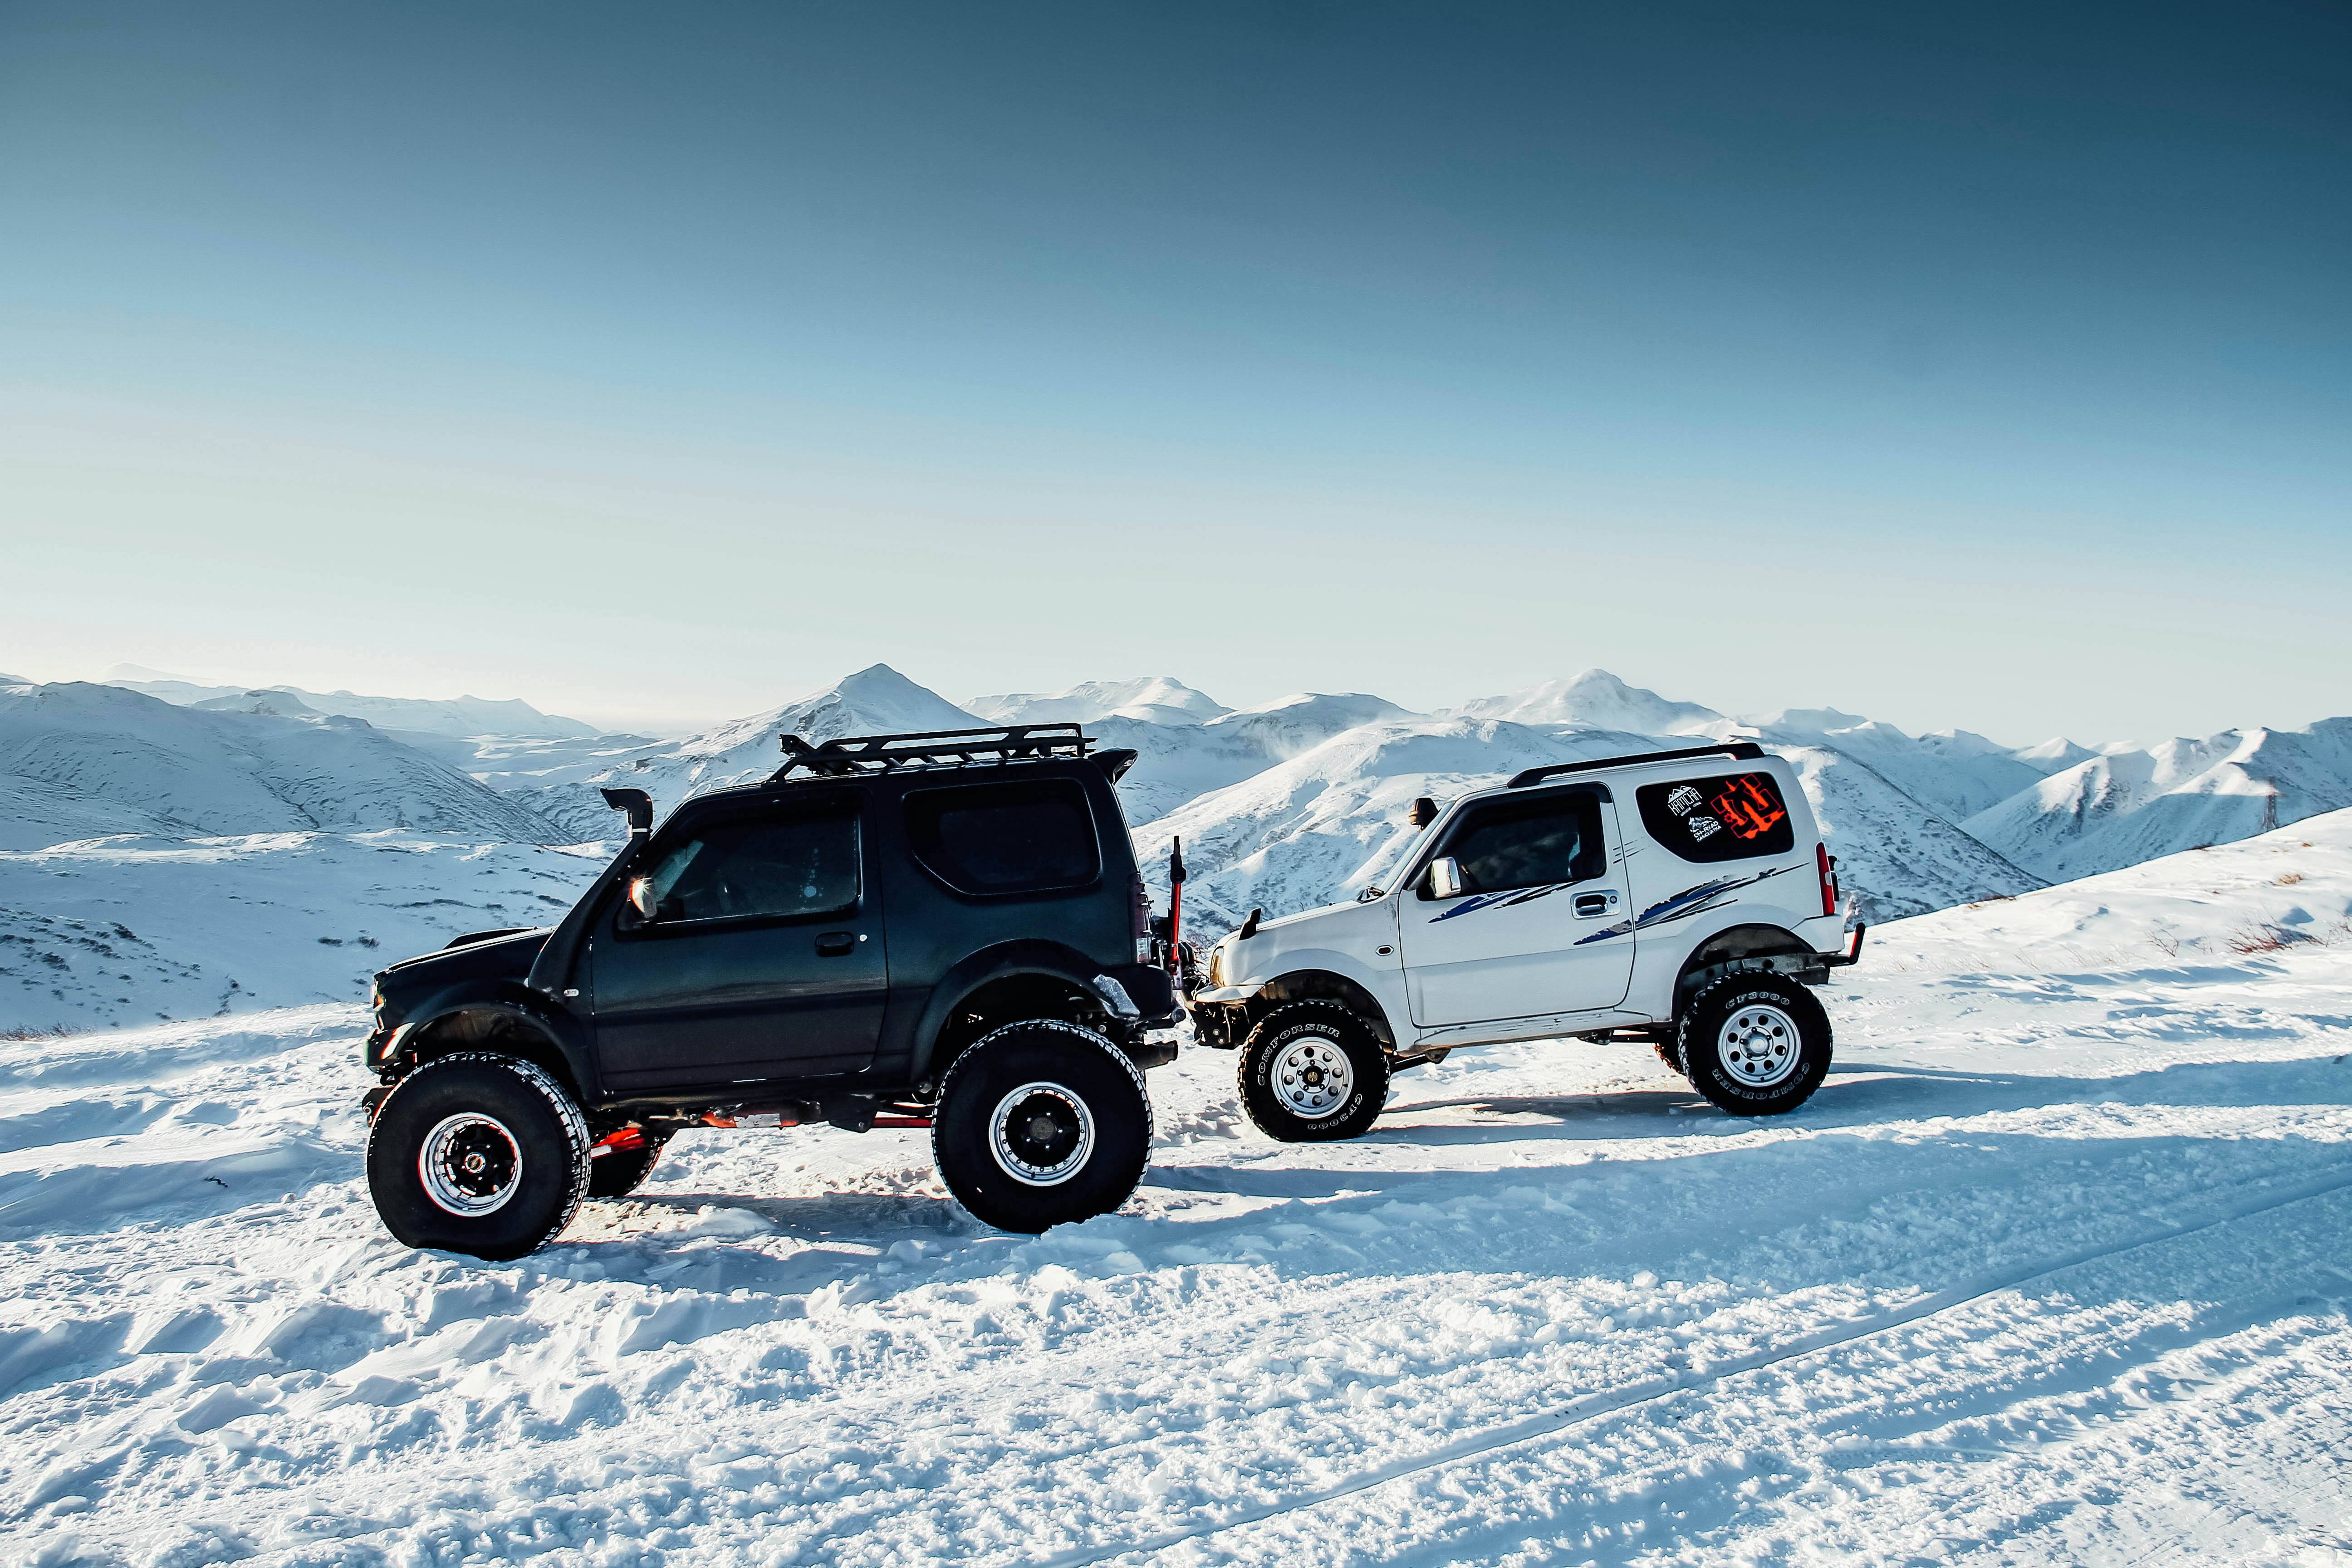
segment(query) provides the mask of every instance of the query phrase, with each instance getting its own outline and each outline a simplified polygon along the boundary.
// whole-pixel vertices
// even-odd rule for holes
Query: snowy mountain
[[[493,700],[464,696],[447,700],[364,696],[343,690],[320,695],[288,684],[265,689],[287,696],[311,712],[362,719],[379,729],[418,731],[452,736],[499,735],[551,738],[590,737],[598,733],[594,727],[572,719],[545,714],[520,700]],[[140,692],[180,706],[208,705],[226,700],[232,706],[258,693],[245,688],[205,685],[133,665],[116,665],[109,669],[103,684]]]
[[[289,688],[185,689],[180,706],[121,686],[0,684],[0,898],[18,920],[83,920],[82,938],[112,943],[126,962],[85,984],[56,972],[24,999],[67,1010],[56,1021],[183,1016],[226,1004],[196,993],[233,974],[248,987],[226,1005],[331,994],[357,970],[333,949],[365,936],[393,947],[425,945],[449,929],[521,921],[547,878],[584,880],[603,855],[551,861],[534,847],[606,840],[616,834],[598,785],[646,788],[664,812],[697,793],[770,776],[786,731],[817,742],[854,733],[970,728],[983,718],[877,664],[822,690],[682,740],[389,730],[314,706],[316,695]],[[2097,753],[2063,740],[2011,749],[1958,730],[1916,736],[1832,708],[1791,709],[1741,721],[1593,671],[1424,717],[1366,693],[1297,695],[1230,710],[1165,677],[974,700],[990,721],[1078,720],[1103,748],[1133,748],[1119,792],[1149,877],[1163,878],[1168,840],[1181,833],[1192,869],[1187,900],[1196,931],[1349,897],[1392,870],[1412,835],[1404,813],[1414,795],[1446,798],[1498,783],[1525,766],[1750,736],[1794,763],[1860,912],[1873,921],[2028,893],[2044,883],[2242,837],[2352,803],[2352,719]],[[387,847],[384,831],[457,835],[469,850]],[[91,935],[102,917],[154,945],[134,963],[126,939]],[[67,909],[77,882],[104,888],[82,914]],[[334,922],[365,910],[369,926],[345,936]]]
[[[2116,869],[2194,847],[2230,842],[2319,813],[2352,805],[2352,719],[2337,717],[2295,730],[2225,731],[2201,739],[2175,739],[2152,748],[2092,756],[1969,818],[1964,825],[1975,837],[2052,882]]]
[[[849,735],[976,728],[973,715],[884,665],[874,665],[808,697],[676,742],[660,742],[573,781],[518,794],[538,811],[570,829],[573,837],[603,837],[611,831],[613,816],[598,792],[603,785],[625,785],[646,790],[663,815],[691,795],[769,776],[783,763],[779,737],[789,731],[815,743]]]
[[[1157,902],[1166,902],[1166,865],[1171,837],[1181,836],[1187,865],[1186,909],[1201,931],[1220,931],[1258,906],[1274,917],[1341,900],[1391,871],[1416,834],[1405,816],[1418,795],[1444,799],[1496,784],[1524,767],[1652,749],[1649,739],[1620,732],[1591,730],[1557,734],[1518,724],[1464,719],[1405,718],[1361,724],[1232,785],[1202,795],[1135,831],[1136,847]]]
[[[2043,879],[2019,867],[1971,836],[1950,816],[1849,752],[1822,745],[1802,745],[1768,735],[1761,743],[1795,763],[1810,804],[1839,863],[1839,877],[1860,918],[1874,923],[1976,900],[2012,897],[2042,886]]]
[[[1649,690],[1631,687],[1605,670],[1591,668],[1571,679],[1551,680],[1531,688],[1439,710],[1440,716],[1506,721],[1528,725],[1578,725],[1649,735],[1693,734],[1724,720],[1724,715],[1697,704],[1666,700]]]
[[[175,838],[260,833],[404,828],[474,833],[517,843],[552,843],[564,837],[516,797],[498,793],[354,719],[180,708],[133,691],[83,682],[0,688],[0,794],[13,808],[0,824],[0,847],[30,848],[106,834],[143,833]]]
[[[1131,825],[1144,825],[1202,794],[1241,782],[1362,724],[1405,716],[1407,711],[1381,699],[1361,694],[1297,694],[1250,709],[1227,712],[1199,725],[1178,726],[1126,718],[1105,718],[1087,728],[1106,746],[1137,749],[1139,760],[1118,784],[1124,809]]]
[[[2055,769],[1983,737],[1955,730],[1914,738],[1894,726],[1825,709],[1784,710],[1730,726],[1709,728],[1719,735],[1749,734],[1778,746],[1809,746],[1828,749],[1856,760],[1955,822],[1985,809],[2034,784]],[[2045,743],[2047,749],[2072,747],[2063,741]]]
[[[1525,767],[1668,749],[1688,739],[1583,727],[1408,717],[1359,725],[1260,773],[1196,797],[1136,830],[1148,879],[1163,888],[1168,838],[1182,835],[1188,868],[1187,904],[1212,922],[1237,921],[1254,906],[1275,916],[1343,900],[1390,872],[1414,834],[1404,816],[1415,795],[1444,799],[1499,784]],[[1767,742],[1769,748],[1792,760],[1862,918],[1876,921],[1985,898],[2013,896],[2042,884],[1864,763],[1833,750]]]
[[[1122,681],[1087,681],[1051,694],[1014,693],[974,697],[961,705],[969,713],[993,723],[1086,722],[1112,716],[1147,722],[1181,725],[1202,722],[1230,711],[1206,695],[1169,677],[1146,677]]]

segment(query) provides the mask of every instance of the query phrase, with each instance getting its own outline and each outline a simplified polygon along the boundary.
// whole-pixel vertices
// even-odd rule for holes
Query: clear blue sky
[[[125,659],[213,678],[422,695],[513,696],[595,719],[679,722],[753,710],[880,659],[950,695],[1165,671],[1240,705],[1296,689],[1364,689],[1428,707],[1597,666],[1731,710],[1828,703],[1920,730],[1958,724],[2005,738],[2154,736],[2352,711],[2352,13],[2341,6],[608,5],[0,4],[0,670],[67,679]]]

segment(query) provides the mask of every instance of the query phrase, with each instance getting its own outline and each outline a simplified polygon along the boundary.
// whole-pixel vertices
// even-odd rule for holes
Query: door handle
[[[822,933],[816,938],[815,950],[818,955],[828,957],[845,955],[854,951],[857,939],[854,933],[842,931]]]
[[[1595,918],[1608,913],[1617,907],[1620,896],[1613,890],[1580,893],[1574,898],[1573,911],[1576,918]]]

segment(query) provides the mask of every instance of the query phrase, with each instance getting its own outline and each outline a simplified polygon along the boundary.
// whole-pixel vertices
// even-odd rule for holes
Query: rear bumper
[[[1134,1005],[1146,1028],[1164,1028],[1173,1026],[1177,1008],[1172,977],[1165,970],[1149,964],[1118,965],[1104,971],[1122,989]]]

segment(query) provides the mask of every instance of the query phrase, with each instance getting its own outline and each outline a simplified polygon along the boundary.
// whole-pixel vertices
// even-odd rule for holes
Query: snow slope
[[[2227,731],[2200,739],[2175,739],[2144,751],[2119,751],[2087,758],[1967,820],[1967,830],[2012,860],[2053,881],[2118,868],[2201,844],[2230,842],[2263,829],[2352,805],[2352,718],[2336,718],[2294,730]]]
[[[606,844],[546,847],[452,835],[383,831],[361,834],[283,833],[191,840],[122,836],[0,856],[0,1030],[118,1026],[366,996],[370,975],[388,963],[437,948],[465,931],[553,924],[609,859]]]
[[[169,837],[402,827],[481,834],[519,842],[551,842],[562,837],[514,796],[500,794],[353,719],[194,710],[109,686],[63,683],[0,688],[0,794],[24,806],[0,824],[0,848],[30,848],[96,834],[137,831]]]
[[[2333,1563],[2352,1553],[2342,1462],[2352,1443],[2352,1279],[2340,1258],[2352,1203],[2352,946],[2173,959],[2139,939],[2141,900],[2183,900],[2219,931],[2274,916],[2279,887],[2352,889],[2352,814],[2226,851],[1891,926],[1828,994],[1840,1062],[1805,1110],[1770,1121],[1721,1117],[1638,1047],[1549,1042],[1470,1053],[1402,1078],[1375,1133],[1345,1146],[1272,1144],[1239,1119],[1226,1055],[1197,1050],[1151,1078],[1160,1132],[1147,1183],[1121,1213],[1028,1240],[983,1231],[943,1195],[918,1132],[707,1133],[680,1140],[637,1198],[590,1205],[557,1249],[497,1267],[395,1247],[376,1226],[359,1179],[358,1009],[326,1006],[0,1047],[0,1555],[89,1563]],[[2026,933],[2097,923],[2082,963],[1982,969],[1990,918]]]
[[[1143,677],[1121,681],[1087,681],[1052,694],[1012,693],[973,697],[959,706],[985,721],[999,723],[1074,721],[1081,723],[1112,716],[1148,722],[1178,725],[1202,722],[1231,711],[1204,694],[1169,677]]]

